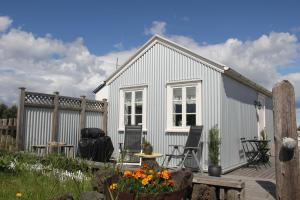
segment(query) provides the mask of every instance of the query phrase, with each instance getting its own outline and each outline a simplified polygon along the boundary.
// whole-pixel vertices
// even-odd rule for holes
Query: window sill
[[[189,132],[189,128],[182,128],[178,129],[174,128],[172,129],[168,129],[164,131],[167,133],[169,132],[170,133],[188,133]]]
[[[118,129],[118,132],[125,132],[125,129]],[[142,129],[142,132],[148,132],[148,130],[146,129]]]

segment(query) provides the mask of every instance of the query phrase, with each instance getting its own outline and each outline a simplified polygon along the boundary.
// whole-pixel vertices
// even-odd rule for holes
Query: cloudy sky
[[[98,1],[24,1],[8,0],[1,1],[0,14],[0,101],[9,104],[17,103],[17,87],[24,86],[29,90],[50,93],[57,91],[64,95],[79,96],[84,94],[93,99],[92,90],[115,70],[116,60],[121,64],[154,34],[159,34],[191,49],[203,56],[223,63],[233,68],[269,89],[278,81],[286,79],[294,84],[296,93],[297,113],[300,117],[300,22],[299,1],[270,2],[264,1],[226,1],[226,5],[219,1],[164,1],[111,1],[105,3]]]

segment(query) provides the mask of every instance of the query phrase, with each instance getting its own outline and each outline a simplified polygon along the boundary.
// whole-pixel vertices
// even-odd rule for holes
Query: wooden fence
[[[19,103],[18,107],[16,135],[16,141],[19,150],[30,150],[32,145],[43,145],[51,141],[64,142],[68,144],[73,144],[76,148],[80,135],[80,130],[83,128],[87,128],[91,127],[100,128],[107,132],[107,100],[99,101],[86,99],[84,95],[79,98],[60,96],[58,92],[50,94],[31,92],[26,91],[25,88],[20,88]]]
[[[16,126],[17,122],[16,118],[12,118],[8,119],[0,119],[0,149],[2,149],[10,151],[14,151],[16,148]]]

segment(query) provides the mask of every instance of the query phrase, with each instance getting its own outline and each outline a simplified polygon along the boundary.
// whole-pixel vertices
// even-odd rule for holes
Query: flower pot
[[[209,165],[208,170],[208,174],[211,176],[220,177],[221,176],[222,170],[221,166],[217,166]]]
[[[151,155],[153,152],[153,147],[151,145],[147,145],[143,147],[143,153],[147,155]]]

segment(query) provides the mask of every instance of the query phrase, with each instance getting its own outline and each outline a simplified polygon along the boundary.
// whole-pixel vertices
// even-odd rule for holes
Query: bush
[[[209,153],[209,161],[210,165],[218,166],[219,162],[219,150],[220,142],[219,135],[219,131],[217,127],[213,127],[213,128],[209,130],[209,147],[208,145]]]

